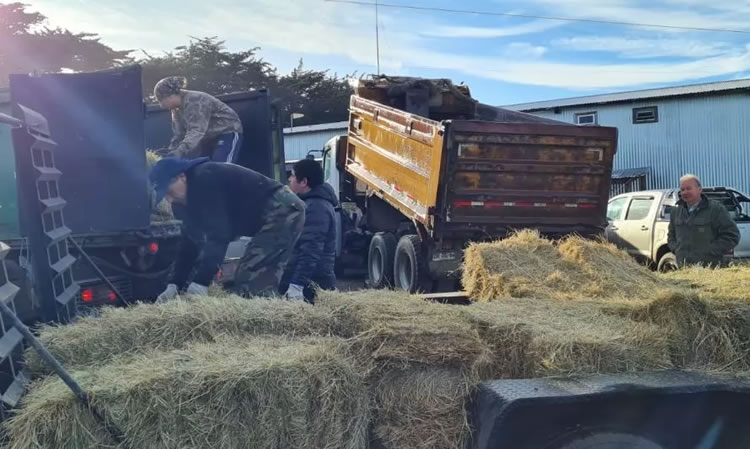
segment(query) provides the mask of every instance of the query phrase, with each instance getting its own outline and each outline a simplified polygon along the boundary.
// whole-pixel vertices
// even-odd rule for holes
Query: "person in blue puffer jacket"
[[[289,181],[289,186],[306,204],[304,228],[285,270],[284,281],[280,288],[288,299],[303,299],[314,303],[314,287],[333,291],[336,287],[336,278],[334,270],[336,251],[336,225],[338,202],[334,189],[324,181],[323,169],[317,161],[310,159],[299,160],[294,166]]]

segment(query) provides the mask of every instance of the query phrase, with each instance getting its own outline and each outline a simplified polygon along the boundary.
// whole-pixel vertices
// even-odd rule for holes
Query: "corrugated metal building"
[[[618,151],[615,162],[615,177],[645,177],[648,188],[666,188],[676,186],[681,175],[690,172],[700,175],[706,185],[731,186],[750,193],[750,79],[730,81],[573,98],[513,105],[502,107],[544,117],[584,125],[616,126],[619,131]]]
[[[294,161],[305,158],[310,150],[321,150],[327,141],[336,136],[346,134],[348,125],[347,121],[337,122],[314,125],[302,126],[298,126],[291,128],[284,128],[284,145],[285,157],[287,161]]]

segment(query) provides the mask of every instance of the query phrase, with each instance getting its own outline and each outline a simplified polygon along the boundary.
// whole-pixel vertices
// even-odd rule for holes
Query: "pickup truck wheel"
[[[652,441],[631,434],[617,433],[600,433],[576,439],[558,449],[665,449],[661,446]]]
[[[405,235],[400,239],[396,249],[394,264],[394,272],[395,284],[398,289],[404,290],[410,293],[416,293],[424,288],[423,287],[429,280],[426,270],[426,266],[421,251],[421,242],[418,236],[414,235]]]
[[[676,256],[672,252],[668,252],[663,255],[660,259],[657,266],[657,272],[666,272],[673,271],[679,269],[677,262]]]
[[[368,276],[369,286],[373,288],[390,288],[393,284],[393,263],[397,245],[397,241],[394,235],[390,233],[377,233],[373,237],[370,243],[368,254]]]

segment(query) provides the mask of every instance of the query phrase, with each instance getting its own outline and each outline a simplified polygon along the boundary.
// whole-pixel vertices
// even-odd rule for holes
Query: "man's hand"
[[[157,298],[155,302],[158,303],[163,303],[173,299],[179,298],[178,288],[176,284],[168,284],[166,289]]]
[[[288,289],[284,297],[289,300],[305,300],[304,293],[304,289],[302,286],[294,284],[290,284]]]
[[[203,296],[207,296],[208,294],[208,287],[192,282],[188,287],[186,291],[186,293],[190,295]]]

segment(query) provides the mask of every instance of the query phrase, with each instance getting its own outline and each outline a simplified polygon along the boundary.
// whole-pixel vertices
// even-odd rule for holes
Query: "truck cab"
[[[679,189],[665,189],[621,194],[610,199],[607,210],[608,225],[606,229],[607,239],[637,259],[647,263],[659,271],[667,271],[677,268],[676,259],[668,246],[668,232],[670,212],[679,200]],[[741,239],[733,254],[733,258],[738,261],[750,259],[750,204],[750,200],[747,195],[731,187],[705,187],[702,192],[709,198],[723,203],[740,229]]]

